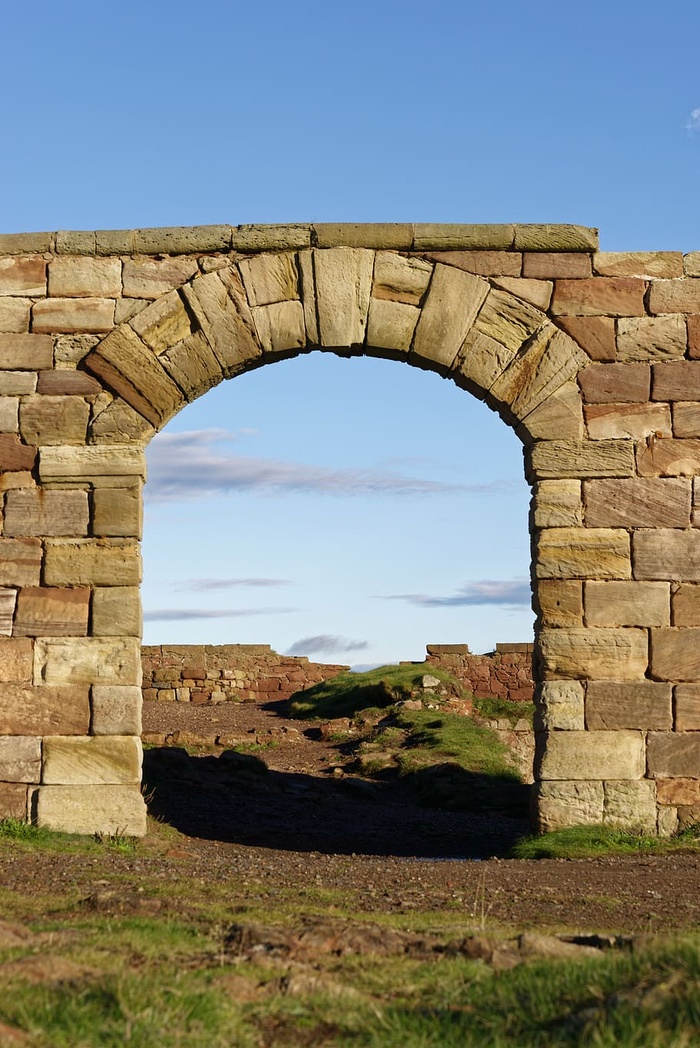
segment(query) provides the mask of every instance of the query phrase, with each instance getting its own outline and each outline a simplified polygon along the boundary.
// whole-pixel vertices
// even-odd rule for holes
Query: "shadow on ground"
[[[516,840],[530,830],[526,819],[527,787],[487,780],[448,765],[434,772],[446,790],[472,791],[478,810],[453,810],[427,806],[425,781],[369,781],[349,776],[338,778],[270,771],[259,758],[228,749],[219,756],[190,756],[183,748],[163,747],[144,751],[144,776],[150,813],[188,836],[298,852],[437,858],[483,858],[505,854]]]

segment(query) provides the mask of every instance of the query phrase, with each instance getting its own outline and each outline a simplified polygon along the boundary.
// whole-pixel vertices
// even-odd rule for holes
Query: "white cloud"
[[[291,613],[298,610],[294,608],[278,607],[267,607],[263,608],[227,609],[198,609],[194,608],[166,609],[157,609],[144,612],[144,621],[152,622],[159,621],[178,621],[215,619]]]
[[[239,492],[258,494],[300,493],[339,496],[396,495],[408,496],[439,494],[446,492],[471,492],[484,495],[503,492],[505,486],[498,482],[480,485],[453,484],[407,476],[397,472],[366,468],[330,468],[271,459],[239,456],[221,449],[220,445],[229,444],[236,439],[236,434],[220,429],[157,435],[151,443],[148,454],[149,479],[145,494],[152,500],[180,499],[185,500],[202,499],[220,494]]]
[[[482,580],[469,583],[457,590],[454,594],[445,596],[432,596],[424,594],[400,594],[387,596],[382,599],[397,600],[423,607],[448,607],[493,605],[509,608],[531,605],[531,593],[529,581],[523,578],[517,578],[512,580]]]
[[[353,641],[343,637],[334,635],[316,635],[298,640],[288,649],[287,654],[292,656],[307,655],[311,653],[328,655],[368,649],[369,645],[368,641]]]
[[[264,588],[273,588],[291,585],[291,581],[286,579],[264,578],[203,578],[186,580],[183,584],[176,587],[177,592],[196,591],[213,591],[241,587]]]
[[[686,124],[686,129],[691,133],[695,133],[700,132],[700,107],[692,109],[689,115],[688,121]]]

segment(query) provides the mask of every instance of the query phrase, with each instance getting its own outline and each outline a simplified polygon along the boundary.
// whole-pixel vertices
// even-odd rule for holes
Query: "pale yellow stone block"
[[[141,775],[142,753],[140,739],[134,736],[99,736],[87,737],[65,736],[49,736],[44,741],[44,753],[42,783],[47,784],[63,784],[67,785],[92,784],[116,785],[139,784]]]
[[[517,354],[505,372],[496,380],[490,391],[493,396],[507,405],[516,417],[521,419],[528,415],[544,401],[559,390],[566,383],[570,382],[589,361],[588,357],[568,335],[548,324],[537,333],[524,352]]]
[[[581,394],[576,382],[570,381],[563,384],[524,417],[516,428],[516,432],[524,442],[528,443],[535,440],[546,440],[561,439],[579,441],[584,437],[584,423]]]
[[[405,353],[409,351],[421,310],[410,304],[384,299],[372,298],[370,303],[367,334],[367,342],[369,346],[396,352]]]
[[[615,440],[592,441],[544,440],[535,442],[529,450],[530,479],[617,477],[632,477],[635,472],[634,447],[633,440]]]
[[[138,542],[124,540],[103,540],[95,539],[73,540],[49,539],[46,544],[44,579],[45,585],[66,586],[131,586],[138,585],[141,580],[141,561]]]
[[[239,261],[238,266],[246,291],[250,306],[261,306],[299,299],[299,275],[294,254],[289,252],[284,253],[252,256]]]
[[[42,480],[63,480],[90,481],[93,477],[130,476],[146,479],[146,461],[143,449],[129,445],[110,444],[109,446],[53,446],[40,449],[39,459],[39,473]]]
[[[233,266],[197,278],[183,288],[182,292],[200,324],[225,376],[239,373],[260,360],[262,349],[255,337],[253,320],[238,270]]]
[[[573,479],[562,479],[558,480],[544,480],[533,486],[533,520],[536,528],[564,527],[574,527],[583,525],[583,512],[581,496],[581,481]]]
[[[644,736],[640,731],[596,732],[576,731],[554,732],[548,734],[545,752],[541,760],[540,773],[542,780],[639,780],[644,776],[645,768]]]
[[[484,302],[476,321],[476,329],[481,333],[495,340],[515,352],[537,331],[547,322],[547,318],[537,309],[506,291],[491,289]]]
[[[115,586],[113,587],[98,587],[94,589],[92,599],[92,634],[97,637],[114,636],[125,636],[141,638],[142,632],[142,613],[139,587],[129,587]]]
[[[135,299],[155,299],[183,284],[198,272],[197,258],[184,257],[167,257],[162,259],[142,258],[125,259],[123,266],[123,295]]]
[[[137,638],[128,637],[122,638],[62,637],[58,638],[37,638],[34,648],[34,683],[41,684],[141,685],[140,645]]]
[[[452,267],[436,264],[415,333],[413,348],[413,355],[418,359],[438,364],[448,368],[452,366],[489,292],[489,283],[481,278]]]
[[[303,305],[299,300],[283,301],[268,305],[253,308],[252,312],[257,334],[261,344],[266,353],[276,355],[302,349],[306,344],[306,334]]]
[[[553,288],[553,282],[549,280],[503,276],[499,276],[493,281],[496,286],[520,298],[539,309],[544,311],[548,309],[551,300]]]
[[[670,585],[666,582],[612,581],[606,582],[588,581],[584,583],[585,620],[587,626],[668,626],[670,622]]]
[[[537,579],[535,587],[535,606],[541,618],[541,626],[560,627],[583,626],[583,582],[579,580],[550,579]]]
[[[373,298],[419,306],[428,287],[433,270],[431,263],[419,258],[408,258],[391,252],[377,251],[375,261],[372,294]]]
[[[558,678],[627,680],[644,679],[648,668],[648,635],[646,630],[633,628],[571,628],[559,629],[541,629],[539,639],[539,647],[544,680]]]
[[[567,681],[546,681],[539,685],[536,703],[536,712],[535,716],[536,730],[554,731],[559,730],[585,730],[584,701],[584,686],[580,681],[569,680]]]
[[[604,804],[603,821],[605,825],[633,832],[640,832],[652,835],[656,833],[657,823],[656,788],[654,781],[641,779],[637,781],[624,780],[618,781],[605,781],[604,786]]]
[[[93,493],[93,511],[92,534],[98,537],[124,537],[141,538],[143,521],[143,507],[140,482],[131,486],[107,487],[96,488]]]
[[[537,578],[605,578],[622,579],[631,577],[630,542],[628,533],[621,529],[566,528],[544,528],[535,536],[535,574]]]
[[[544,833],[572,826],[585,825],[597,825],[602,822],[604,797],[603,783],[599,781],[587,781],[550,781],[537,783],[534,789],[534,797],[536,808],[536,832]]]
[[[104,735],[141,736],[142,727],[142,693],[139,687],[111,686],[96,686],[91,689],[91,734],[95,736]]]
[[[314,264],[320,343],[325,346],[344,347],[363,344],[365,337],[374,262],[374,252],[370,250],[341,247],[314,251]]]
[[[80,834],[106,834],[125,836],[144,836],[146,832],[146,806],[138,786],[97,785],[60,785],[42,786],[37,792],[37,824],[58,831]]]
[[[51,260],[48,267],[48,292],[51,297],[77,297],[118,298],[122,292],[122,283],[121,278],[122,264],[119,258],[71,257],[59,256]]]
[[[114,325],[115,299],[101,298],[57,298],[45,299],[35,303],[32,313],[32,330],[36,333],[98,333],[110,331]]]
[[[672,427],[670,406],[665,404],[595,404],[585,406],[584,411],[589,438],[593,440],[616,438],[630,438],[638,440],[661,437],[672,437]]]
[[[186,338],[192,333],[191,319],[177,291],[172,291],[150,304],[131,319],[130,326],[157,355]]]
[[[85,445],[90,408],[86,400],[79,396],[61,396],[37,395],[24,398],[20,410],[20,434],[26,443],[36,445]]]
[[[642,317],[620,318],[617,323],[617,360],[621,362],[642,362],[677,359],[683,359],[687,346],[687,334],[685,316],[670,314],[658,317]]]

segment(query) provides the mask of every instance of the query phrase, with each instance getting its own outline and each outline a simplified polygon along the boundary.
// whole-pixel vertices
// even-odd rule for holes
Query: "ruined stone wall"
[[[526,703],[533,702],[534,686],[532,667],[533,643],[497,643],[495,652],[481,655],[470,653],[468,645],[450,645],[428,644],[426,662],[450,672],[464,687],[477,697],[492,697]]]
[[[253,701],[286,699],[298,691],[349,670],[349,666],[312,663],[307,658],[278,655],[269,645],[226,644],[222,645],[151,645],[141,647],[144,700],[188,702],[196,704],[208,704],[229,701]]]

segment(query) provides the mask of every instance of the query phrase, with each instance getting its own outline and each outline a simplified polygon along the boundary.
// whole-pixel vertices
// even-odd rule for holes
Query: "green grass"
[[[499,719],[509,720],[512,726],[519,721],[524,720],[532,724],[534,716],[534,704],[530,702],[517,702],[492,696],[479,697],[474,696],[473,701],[474,710],[481,716],[490,720]]]
[[[607,855],[664,854],[681,850],[700,850],[700,825],[692,826],[672,837],[657,837],[613,828],[608,826],[595,825],[570,827],[541,835],[523,838],[512,849],[512,857],[521,859],[564,858],[568,859],[589,858]]]

